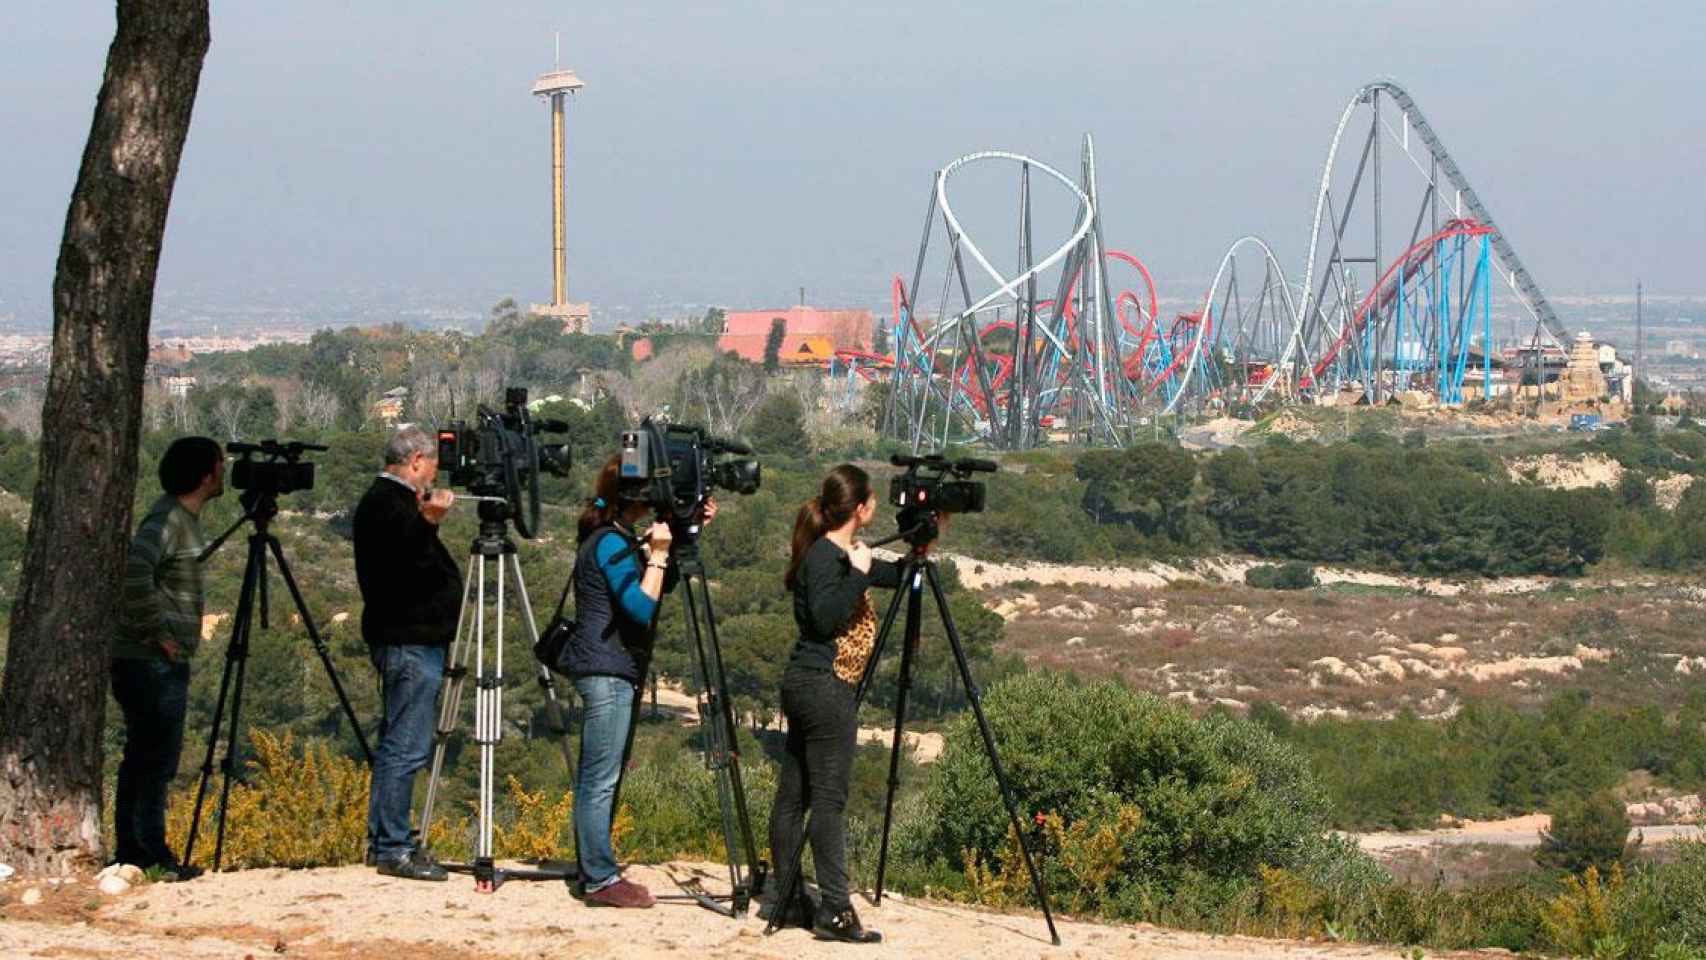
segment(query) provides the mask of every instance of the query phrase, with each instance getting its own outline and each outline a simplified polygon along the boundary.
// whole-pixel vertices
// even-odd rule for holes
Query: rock
[[[1464,647],[1446,646],[1441,646],[1428,651],[1426,655],[1429,659],[1450,663],[1454,663],[1465,659],[1469,653]]]
[[[1262,622],[1266,625],[1284,629],[1296,628],[1300,623],[1296,618],[1290,616],[1283,607],[1274,611],[1264,618]]]
[[[39,888],[32,887],[24,891],[20,898],[20,903],[25,906],[32,906],[42,903],[43,895]]]
[[[351,615],[346,611],[341,611],[332,615],[330,623],[335,624],[340,624],[348,620]]]
[[[116,873],[100,879],[97,886],[101,893],[110,896],[119,896],[131,890],[131,884]]]
[[[1459,638],[1458,634],[1448,632],[1442,634],[1436,638],[1441,646],[1448,645],[1456,642]]]
[[[1067,646],[1073,647],[1082,646],[1085,642],[1085,638],[1081,636],[1075,636],[1070,638],[1065,642]]]
[[[9,865],[0,862],[0,883],[11,878],[16,871]]]

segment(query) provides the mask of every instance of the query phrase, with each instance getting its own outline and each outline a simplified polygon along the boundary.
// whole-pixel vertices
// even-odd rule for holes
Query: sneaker
[[[449,875],[442,866],[423,856],[416,850],[394,859],[380,859],[377,865],[377,872],[381,875],[408,879],[428,881],[445,881]]]
[[[823,905],[817,910],[811,930],[817,939],[859,944],[872,944],[882,942],[881,933],[864,929],[852,905],[832,911]]]
[[[645,887],[624,879],[598,890],[586,894],[585,903],[590,907],[608,907],[638,909],[652,908],[655,903],[655,898]]]

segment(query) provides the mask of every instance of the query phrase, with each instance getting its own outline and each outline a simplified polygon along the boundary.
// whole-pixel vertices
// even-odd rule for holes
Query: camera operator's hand
[[[653,523],[647,533],[647,545],[649,549],[651,559],[655,562],[662,562],[660,558],[667,558],[672,544],[673,534],[669,524],[665,522],[659,521]]]
[[[862,574],[870,573],[873,557],[871,547],[862,541],[854,541],[848,551],[848,557],[850,564]]]
[[[420,499],[420,508],[424,519],[435,526],[439,524],[454,502],[454,495],[451,490],[444,488],[438,488],[433,490],[428,494]]]
[[[177,641],[167,638],[163,638],[158,641],[159,649],[164,653],[167,660],[172,663],[179,662],[180,645]]]
[[[701,525],[708,525],[718,512],[718,506],[714,496],[707,496],[704,502],[702,514]]]

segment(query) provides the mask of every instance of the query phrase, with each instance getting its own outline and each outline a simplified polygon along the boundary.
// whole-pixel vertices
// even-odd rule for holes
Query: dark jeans
[[[116,860],[140,866],[177,862],[167,845],[165,824],[168,789],[177,772],[184,735],[191,667],[186,663],[170,663],[163,660],[115,659],[110,662],[112,691],[122,710],[125,724],[125,742],[118,770],[115,806]]]
[[[615,800],[638,708],[637,686],[625,679],[607,676],[584,676],[573,681],[584,708],[573,812],[579,875],[588,893],[610,886],[620,878],[611,838]]]
[[[374,753],[368,824],[370,840],[380,860],[395,860],[412,851],[410,812],[415,774],[429,763],[437,714],[436,701],[443,674],[446,651],[442,646],[397,645],[372,647],[370,655],[381,680],[383,709],[378,746]]]
[[[845,846],[845,814],[856,735],[855,689],[828,671],[789,666],[780,687],[782,708],[788,727],[777,792],[770,820],[771,857],[778,871],[785,871],[798,852],[806,810],[810,809],[810,841],[822,903],[826,909],[837,910],[850,906]]]

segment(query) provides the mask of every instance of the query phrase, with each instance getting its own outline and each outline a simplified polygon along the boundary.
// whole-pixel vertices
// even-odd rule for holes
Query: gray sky
[[[1701,292],[1706,220],[1703,168],[1706,4],[1690,1],[1625,4],[1480,2],[923,3],[395,2],[214,2],[210,50],[167,233],[161,290],[279,303],[364,290],[481,308],[505,293],[536,301],[549,295],[548,110],[526,94],[533,76],[551,66],[553,30],[562,29],[564,59],[589,85],[570,108],[570,247],[573,294],[599,300],[785,305],[803,283],[814,302],[884,300],[888,275],[911,268],[931,172],[959,154],[1010,148],[1072,170],[1083,131],[1096,135],[1108,243],[1143,256],[1167,294],[1192,295],[1237,235],[1262,234],[1300,276],[1317,176],[1339,111],[1360,83],[1389,74],[1409,87],[1542,286],[1555,294],[1628,291],[1639,274],[1653,291]],[[59,233],[114,23],[110,2],[13,0],[0,7],[0,130],[7,131],[0,183],[0,313],[45,311]],[[1006,193],[988,219],[1007,230]]]

